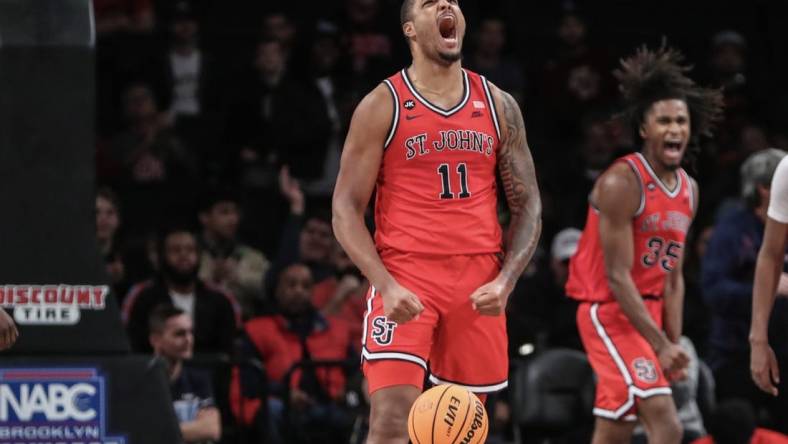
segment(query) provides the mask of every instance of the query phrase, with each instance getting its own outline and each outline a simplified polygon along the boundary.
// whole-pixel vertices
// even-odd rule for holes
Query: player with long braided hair
[[[640,49],[632,56],[623,60],[615,75],[619,81],[625,107],[621,115],[642,139],[642,151],[619,158],[596,182],[590,196],[587,223],[576,254],[571,260],[567,294],[580,301],[577,316],[578,327],[590,362],[597,376],[594,444],[629,443],[638,416],[645,426],[651,444],[678,444],[682,433],[668,381],[685,377],[689,357],[680,345],[684,285],[682,269],[685,238],[698,205],[698,186],[682,167],[691,150],[697,150],[700,135],[709,135],[722,110],[721,91],[699,87],[686,75],[689,70],[680,53],[663,45],[658,50]]]

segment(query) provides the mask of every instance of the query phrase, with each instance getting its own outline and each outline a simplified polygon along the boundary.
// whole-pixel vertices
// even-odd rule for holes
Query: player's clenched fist
[[[689,363],[689,356],[685,350],[680,345],[670,342],[657,351],[659,362],[663,370],[667,374],[673,375],[673,379],[684,379],[680,376],[686,377],[686,369]]]
[[[383,302],[384,313],[388,320],[399,324],[407,322],[418,316],[422,312],[424,308],[417,296],[405,288],[396,283],[381,293]]]
[[[10,348],[15,342],[18,336],[18,330],[11,316],[5,312],[1,307],[0,309],[0,350],[4,350]]]
[[[501,280],[497,279],[483,285],[473,292],[470,297],[473,308],[482,315],[496,316],[502,314],[506,307],[508,297],[513,288]]]

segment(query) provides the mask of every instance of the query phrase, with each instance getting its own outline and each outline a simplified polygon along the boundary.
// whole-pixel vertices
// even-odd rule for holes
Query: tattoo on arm
[[[498,161],[500,174],[508,204],[513,215],[522,213],[523,205],[527,198],[527,190],[524,178],[528,173],[533,174],[533,169],[529,172],[525,170],[526,166],[523,161],[519,166],[516,158],[528,153],[517,153],[528,149],[525,138],[524,123],[518,106],[508,94],[503,96],[503,106],[507,129],[507,136],[498,153]]]
[[[541,230],[541,205],[533,160],[527,143],[523,118],[518,105],[511,95],[502,92],[502,103],[507,132],[498,152],[498,167],[507,201],[511,214],[511,220],[506,245],[506,256],[502,271],[516,280],[530,260],[536,247]]]

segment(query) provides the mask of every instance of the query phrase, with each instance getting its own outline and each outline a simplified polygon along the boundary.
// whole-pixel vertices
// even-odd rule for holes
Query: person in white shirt
[[[769,320],[777,293],[784,293],[777,290],[788,287],[788,276],[783,271],[783,267],[788,236],[788,155],[779,163],[772,179],[770,191],[770,198],[763,242],[757,260],[753,290],[753,304],[751,325],[749,339],[751,346],[751,356],[750,363],[752,379],[760,389],[774,396],[778,396],[777,386],[780,382],[779,367],[775,354],[769,343],[768,332]]]

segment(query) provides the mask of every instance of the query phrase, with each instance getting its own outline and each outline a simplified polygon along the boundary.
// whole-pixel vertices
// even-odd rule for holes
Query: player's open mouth
[[[681,141],[664,141],[663,146],[665,153],[672,157],[680,157],[682,149],[682,145],[683,145]]]
[[[682,145],[681,141],[666,141],[665,140],[664,145],[665,150],[671,151],[675,151],[677,152],[681,150]]]
[[[449,46],[454,46],[457,44],[457,40],[456,19],[454,15],[450,13],[446,13],[438,17],[438,28],[442,38],[444,42]]]

